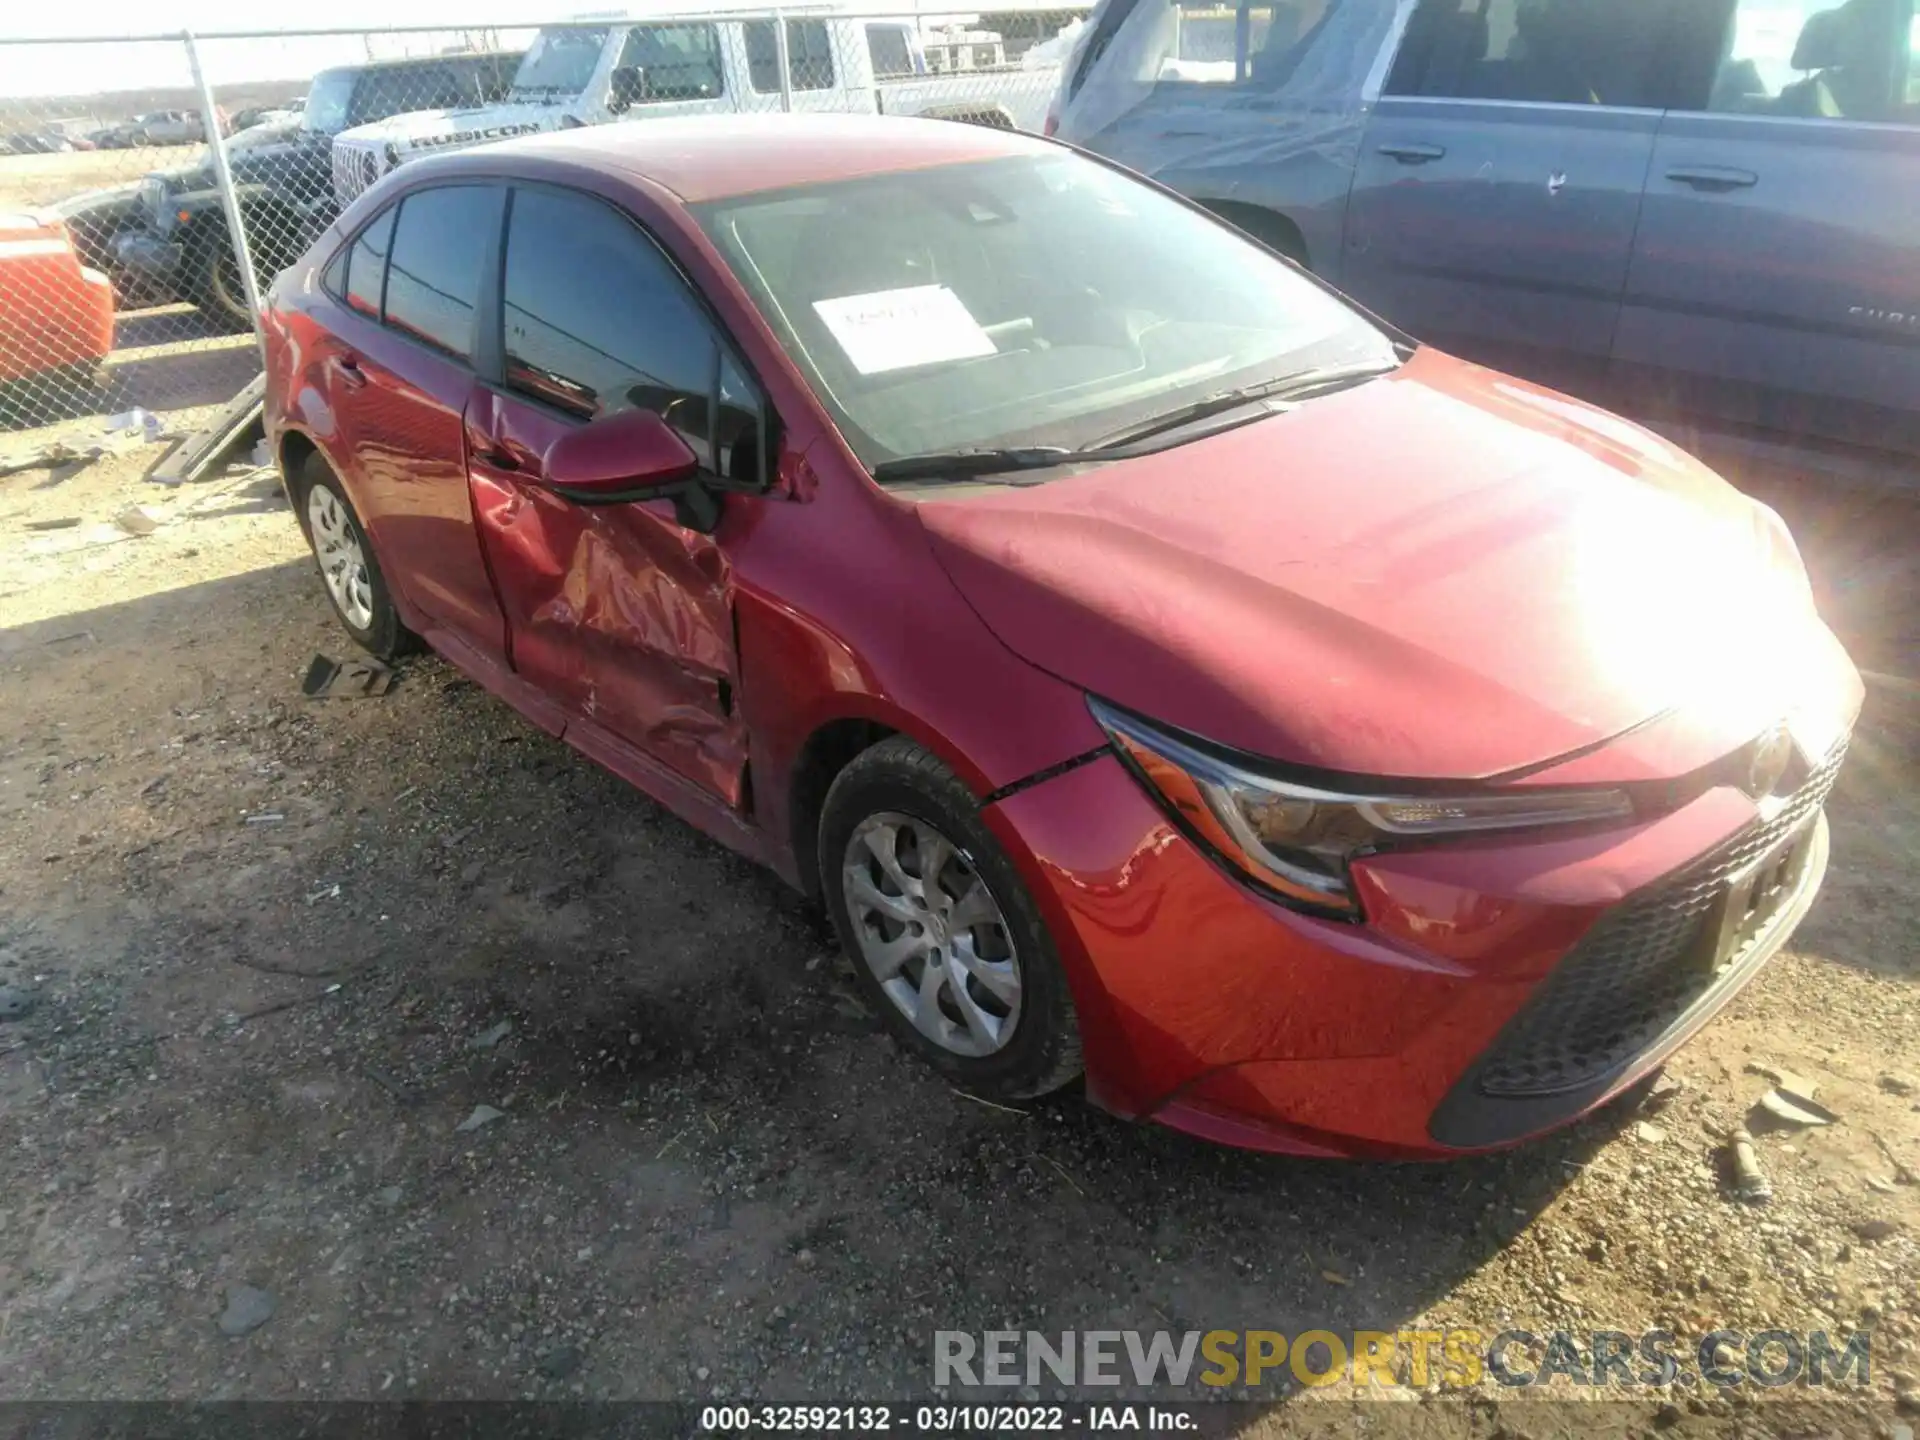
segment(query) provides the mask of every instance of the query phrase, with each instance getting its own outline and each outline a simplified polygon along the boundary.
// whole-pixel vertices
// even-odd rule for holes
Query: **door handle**
[[[1421,143],[1394,143],[1377,146],[1379,153],[1393,158],[1403,165],[1413,165],[1424,164],[1444,157],[1447,151],[1443,146]]]
[[[332,363],[343,384],[349,388],[357,389],[363,387],[368,383],[366,374],[360,367],[357,358],[350,353],[334,356]]]
[[[1700,191],[1722,193],[1755,186],[1760,178],[1755,172],[1735,168],[1707,166],[1679,168],[1667,171],[1667,178],[1671,181],[1689,186]]]

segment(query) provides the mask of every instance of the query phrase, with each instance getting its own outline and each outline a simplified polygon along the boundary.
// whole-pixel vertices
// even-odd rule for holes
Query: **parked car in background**
[[[128,144],[133,147],[189,144],[203,141],[207,138],[205,125],[199,112],[184,110],[167,110],[140,115],[132,122]]]
[[[48,129],[18,132],[0,138],[0,154],[18,155],[33,154],[64,153],[74,148],[71,142],[64,134]]]
[[[316,76],[299,115],[247,129],[229,139],[228,150],[252,257],[263,284],[296,258],[334,218],[330,144],[336,131],[430,100],[476,104],[503,94],[522,52],[484,52],[387,61],[329,69]],[[185,166],[148,175],[137,187],[99,193],[65,208],[70,223],[110,253],[113,271],[124,290],[185,298],[218,324],[241,329],[252,324],[211,153]]]
[[[1095,1102],[1220,1141],[1311,1155],[1441,1156],[1507,1144],[1567,1122],[1636,1082],[1707,1020],[1790,935],[1818,890],[1829,843],[1822,813],[1863,694],[1859,676],[1814,609],[1804,568],[1781,519],[1657,436],[1587,405],[1414,345],[1198,207],[1062,145],[983,127],[845,115],[768,115],[587,128],[420,160],[374,188],[274,287],[266,313],[266,430],[341,623],[373,653],[392,657],[418,636],[528,718],[826,903],[867,1003],[904,1045],[970,1094],[1031,1097],[1084,1075]]]
[[[63,225],[55,218],[41,214],[0,213],[0,418],[35,423],[50,417],[49,411],[98,392],[102,364],[113,347],[114,314],[112,288],[104,275],[83,265]]]
[[[1057,82],[1057,62],[1009,65],[999,33],[923,28],[914,16],[841,18],[828,14],[786,18],[787,75],[780,70],[780,39],[772,12],[757,18],[734,7],[713,19],[683,18],[643,23],[607,22],[548,26],[537,34],[504,102],[481,109],[426,109],[341,133],[334,145],[336,193],[344,204],[396,166],[414,158],[517,135],[627,120],[779,109],[909,115],[1038,130]]]
[[[1058,134],[1146,173],[1213,208],[1418,336],[1658,416],[1768,445],[1872,448],[1907,466],[1920,462],[1920,91],[1912,0],[1425,0],[1286,0],[1235,7],[1194,0],[1102,0],[1058,106]]]

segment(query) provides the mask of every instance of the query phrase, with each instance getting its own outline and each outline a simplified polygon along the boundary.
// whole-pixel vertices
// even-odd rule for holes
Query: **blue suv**
[[[1218,212],[1424,340],[1758,452],[1829,450],[1836,469],[1868,463],[1920,478],[1920,82],[1914,0],[1102,0],[1087,28],[1056,100],[1056,134],[1143,172]]]

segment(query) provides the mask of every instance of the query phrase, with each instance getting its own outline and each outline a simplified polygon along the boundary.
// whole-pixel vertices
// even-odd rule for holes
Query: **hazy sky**
[[[36,46],[9,42],[32,36],[121,36],[162,32],[282,29],[299,24],[350,27],[403,23],[464,28],[573,17],[615,7],[585,0],[435,0],[329,0],[325,5],[267,6],[252,0],[88,0],[76,5],[33,4],[31,0],[0,0],[0,95],[64,94],[190,83],[183,46],[174,42]],[[367,41],[360,37],[285,36],[277,39],[206,41],[201,50],[213,85],[242,80],[309,76],[316,68],[368,59]],[[382,36],[373,42],[380,57],[444,49],[458,37],[442,33],[410,37]],[[640,3],[632,9],[671,11],[672,5]]]
[[[287,36],[272,39],[210,40],[202,44],[203,62],[213,85],[260,79],[303,78],[328,65],[356,62],[371,58],[432,53],[459,42],[458,30],[614,14],[681,13],[691,10],[773,8],[774,0],[501,0],[328,0],[325,5],[267,6],[256,0],[91,0],[66,6],[29,0],[0,0],[0,96],[54,95],[190,84],[184,47],[177,41],[132,43],[114,38],[102,44],[33,45],[7,42],[34,35],[123,37],[132,34],[284,29],[299,24],[343,28],[389,24],[448,25],[449,31],[407,36]],[[846,13],[931,9],[912,0],[846,0]],[[525,45],[530,33],[522,30],[499,37],[505,45]]]

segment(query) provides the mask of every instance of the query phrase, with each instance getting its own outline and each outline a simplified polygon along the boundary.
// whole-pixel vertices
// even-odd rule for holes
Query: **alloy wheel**
[[[969,856],[927,822],[894,812],[880,812],[862,821],[850,836],[843,860],[843,888],[861,957],[887,997],[922,1035],[951,1054],[974,1059],[995,1054],[1011,1042],[1021,1013],[1022,975],[1010,925]]]
[[[344,504],[327,486],[315,485],[309,495],[307,509],[310,535],[322,574],[336,608],[354,631],[369,631],[374,621],[373,595],[370,571],[362,543]]]

